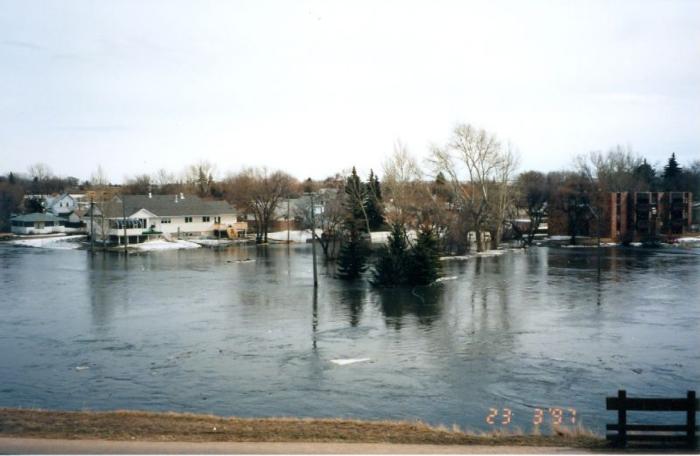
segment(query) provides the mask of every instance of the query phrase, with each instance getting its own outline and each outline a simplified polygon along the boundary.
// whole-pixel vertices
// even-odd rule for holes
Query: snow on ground
[[[390,231],[379,231],[371,233],[371,242],[374,244],[385,244],[388,242],[388,238],[391,233]],[[406,234],[409,241],[414,241],[417,239],[416,230],[407,230]]]
[[[147,241],[141,244],[133,245],[132,247],[139,250],[144,251],[151,251],[170,250],[185,249],[200,248],[201,246],[197,243],[184,240],[167,241],[158,239],[160,240]]]
[[[190,242],[196,243],[202,246],[214,246],[231,245],[236,241],[229,239],[194,239]]]
[[[289,230],[289,241],[297,243],[305,243],[311,239],[311,230]],[[288,231],[279,231],[277,232],[272,232],[268,233],[268,239],[275,241],[286,242],[288,238]],[[320,237],[322,233],[322,229],[316,229],[316,235]]]
[[[83,235],[74,235],[70,236],[59,236],[45,237],[33,239],[28,239],[30,238],[7,241],[11,244],[30,247],[65,250],[78,249],[82,246],[78,241],[87,238]]]

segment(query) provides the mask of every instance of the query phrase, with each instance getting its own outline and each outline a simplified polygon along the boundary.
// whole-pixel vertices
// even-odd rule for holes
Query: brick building
[[[667,237],[679,236],[690,230],[692,222],[692,192],[615,192],[610,194],[610,237],[617,242],[628,242],[651,241]]]

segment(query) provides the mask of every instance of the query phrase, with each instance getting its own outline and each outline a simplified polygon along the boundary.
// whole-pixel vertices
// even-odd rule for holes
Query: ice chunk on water
[[[331,360],[331,362],[337,365],[345,365],[363,362],[367,362],[372,360],[369,358],[349,358],[345,359],[335,359]]]

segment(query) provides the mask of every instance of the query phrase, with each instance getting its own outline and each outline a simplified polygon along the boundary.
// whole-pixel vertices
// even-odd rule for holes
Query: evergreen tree
[[[407,279],[409,284],[420,285],[427,285],[433,282],[439,277],[440,265],[438,253],[438,240],[430,228],[421,228],[415,244],[411,250],[408,258]]]
[[[314,184],[311,178],[309,176],[304,182],[302,188],[304,193],[310,193],[314,191]]]
[[[381,228],[384,223],[383,209],[381,202],[381,190],[378,178],[374,175],[373,170],[371,170],[367,184],[367,196],[365,208],[369,223],[370,229],[377,230]]]
[[[25,211],[28,213],[44,213],[44,208],[43,203],[41,198],[32,197],[24,200]]]
[[[664,172],[662,177],[663,183],[663,191],[674,191],[683,190],[679,188],[681,183],[682,172],[682,168],[678,164],[675,157],[675,153],[672,153],[672,155],[669,159],[668,164],[664,168]]]
[[[653,167],[647,163],[646,159],[644,159],[642,164],[639,165],[634,171],[634,176],[642,185],[645,190],[653,191],[655,189],[656,173]]]
[[[8,180],[10,185],[14,185],[16,181],[15,177],[13,172],[10,172],[8,178]]]
[[[360,220],[365,222],[364,231],[367,231],[369,223],[366,212],[367,190],[366,186],[361,181],[356,171],[355,166],[352,169],[351,175],[347,177],[344,191],[346,195],[346,203],[350,218],[356,221]]]
[[[347,231],[345,239],[340,248],[338,259],[338,277],[342,279],[349,280],[358,278],[367,268],[368,249],[361,237],[361,233],[355,220],[349,219],[346,225]]]
[[[407,271],[409,250],[405,228],[400,224],[397,223],[392,225],[392,229],[388,239],[387,245],[381,247],[378,254],[378,258],[373,275],[372,284],[376,286],[389,287],[394,287],[407,283]]]

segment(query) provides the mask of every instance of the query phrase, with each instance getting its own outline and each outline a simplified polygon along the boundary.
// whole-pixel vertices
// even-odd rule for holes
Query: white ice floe
[[[435,280],[436,283],[453,280],[455,280],[459,277],[457,276],[451,276],[447,277],[441,277]]]
[[[77,249],[81,247],[81,245],[78,241],[87,237],[83,235],[74,235],[72,236],[65,236],[45,237],[33,239],[21,239],[8,241],[10,244],[31,247],[51,249],[68,250]]]
[[[90,367],[87,365],[80,365],[75,367],[75,370],[78,371],[88,370]]]
[[[132,245],[133,248],[143,251],[153,251],[168,250],[187,249],[200,248],[201,246],[197,243],[184,240],[176,240],[172,241],[160,240],[152,240],[154,241],[149,241],[139,244]]]
[[[493,257],[500,256],[507,252],[519,252],[524,249],[508,249],[506,250],[490,250],[482,252],[478,252],[473,254],[468,255],[464,255],[444,256],[439,258],[440,261],[461,261],[468,260],[473,258],[482,257]]]
[[[340,366],[352,364],[356,363],[372,361],[371,360],[370,358],[349,358],[347,359],[336,359],[330,360],[330,362]]]

